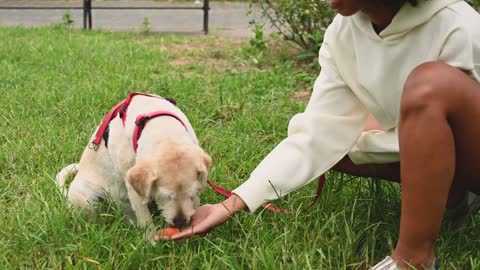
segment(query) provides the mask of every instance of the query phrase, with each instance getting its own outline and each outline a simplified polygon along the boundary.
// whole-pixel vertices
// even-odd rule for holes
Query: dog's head
[[[127,173],[127,180],[134,190],[139,194],[142,199],[142,203],[147,204],[152,200],[156,203],[167,223],[171,226],[181,227],[189,223],[191,218],[199,204],[199,195],[205,188],[207,180],[208,172],[211,166],[211,158],[199,146],[169,144],[162,147],[157,156],[152,159],[138,161]]]

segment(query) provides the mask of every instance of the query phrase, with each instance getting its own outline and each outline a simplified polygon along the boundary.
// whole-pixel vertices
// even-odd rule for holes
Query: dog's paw
[[[154,235],[148,234],[150,233],[145,233],[144,238],[144,239],[149,241],[153,247],[155,247],[157,243],[157,241],[155,239]]]
[[[145,239],[149,241],[153,245],[151,246],[156,246],[156,244],[155,237],[156,233],[154,226],[153,228],[149,228],[145,231],[144,238]]]
[[[155,247],[157,243],[157,241],[152,237],[151,239],[150,237],[150,242],[153,247]]]

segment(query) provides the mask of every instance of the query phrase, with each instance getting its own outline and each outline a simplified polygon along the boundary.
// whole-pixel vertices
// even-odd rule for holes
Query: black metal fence
[[[190,10],[194,9],[203,10],[203,32],[208,35],[209,29],[209,12],[210,8],[209,4],[209,0],[203,0],[203,5],[198,7],[194,6],[147,6],[131,7],[109,6],[96,6],[92,5],[93,0],[83,0],[83,6],[13,6],[0,6],[0,9],[12,9],[47,10],[60,10],[83,9],[83,25],[84,29],[92,29],[92,10],[96,9],[98,10],[102,9],[104,10],[109,9],[114,10],[127,9],[131,10],[135,9],[148,10]]]

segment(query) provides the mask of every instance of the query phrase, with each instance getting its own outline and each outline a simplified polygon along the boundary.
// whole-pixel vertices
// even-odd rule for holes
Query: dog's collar
[[[140,95],[149,97],[162,98],[162,97],[155,95],[138,92],[132,92],[127,98],[119,103],[113,107],[109,113],[103,118],[102,122],[98,128],[94,138],[91,144],[91,148],[96,151],[99,147],[103,138],[106,148],[108,144],[109,123],[117,116],[120,117],[124,126],[126,119],[128,107],[130,104],[134,96]],[[170,112],[166,111],[157,111],[146,115],[142,114],[142,115],[137,116],[132,141],[135,152],[138,146],[138,140],[140,136],[146,122],[152,118],[160,116],[169,116],[174,118],[178,120],[185,128],[189,132],[184,122],[176,115]],[[164,98],[174,105],[177,103],[171,98]]]

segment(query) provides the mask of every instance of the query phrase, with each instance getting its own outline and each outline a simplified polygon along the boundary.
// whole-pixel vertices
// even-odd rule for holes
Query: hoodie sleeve
[[[244,200],[250,212],[254,212],[262,204],[279,198],[305,185],[332,167],[347,154],[360,135],[368,115],[367,110],[345,83],[341,77],[336,67],[329,48],[329,44],[326,40],[319,52],[319,62],[322,69],[314,84],[312,96],[304,112],[296,115],[290,120],[288,128],[288,136],[267,155],[250,175],[249,179],[237,188],[233,192]]]
[[[472,38],[465,27],[455,27],[450,33],[445,41],[439,56],[439,60],[450,65],[451,66],[467,71],[475,80],[480,81],[479,71],[480,67],[477,65],[479,64],[474,61],[479,57],[478,52],[478,48],[476,48],[477,54],[475,56],[475,47]]]

